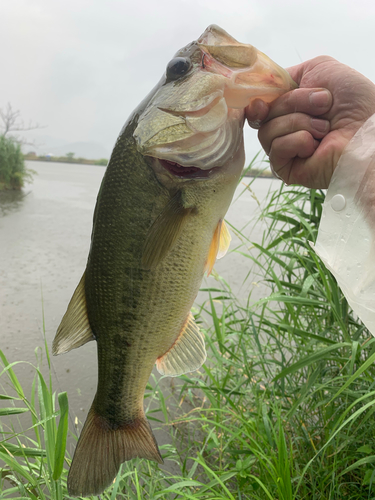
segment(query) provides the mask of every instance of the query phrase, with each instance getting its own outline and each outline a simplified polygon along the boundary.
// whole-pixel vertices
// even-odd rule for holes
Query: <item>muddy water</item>
[[[92,219],[96,197],[105,169],[93,166],[34,162],[28,162],[28,166],[37,172],[33,183],[26,186],[22,192],[0,193],[0,346],[10,361],[26,360],[35,363],[35,347],[43,345],[43,309],[45,329],[48,345],[51,346],[56,329],[65,311],[72,294],[84,270],[89,249]],[[96,345],[92,342],[83,347],[53,359],[54,385],[57,392],[68,391],[72,420],[76,417],[83,422],[90,405],[96,389]],[[280,185],[278,180],[258,179],[252,184],[253,195],[248,190],[233,204],[228,213],[227,220],[246,234],[251,234],[252,241],[259,241],[264,228],[260,223],[254,228],[247,226],[249,220],[257,213],[258,203],[254,196],[260,201],[264,199],[269,189],[277,189]],[[245,301],[250,290],[254,301],[265,292],[251,277],[243,284],[250,267],[250,260],[232,251],[214,267],[230,284],[235,293]],[[16,371],[26,388],[30,387],[33,370],[28,364],[17,365]],[[214,278],[210,277],[202,286],[219,286]],[[197,299],[200,304],[207,299],[207,294],[200,292]],[[239,242],[235,237],[230,248],[235,248]],[[242,184],[237,191],[235,199],[244,188]]]

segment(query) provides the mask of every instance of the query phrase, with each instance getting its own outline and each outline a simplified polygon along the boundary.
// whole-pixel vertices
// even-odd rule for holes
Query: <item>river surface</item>
[[[85,268],[89,248],[93,213],[96,196],[106,168],[96,166],[39,162],[26,162],[27,167],[36,171],[33,183],[26,185],[21,192],[0,192],[0,346],[10,362],[23,360],[35,363],[35,347],[43,345],[43,322],[48,344],[50,348],[57,328]],[[67,354],[51,359],[55,391],[68,391],[71,419],[77,418],[83,422],[95,393],[97,372],[95,341]],[[265,199],[267,191],[280,188],[279,180],[245,178],[236,191],[235,200],[228,212],[226,220],[255,241],[259,242],[265,227],[262,223],[248,223],[260,213],[258,203]],[[232,250],[215,265],[215,269],[230,284],[233,291],[245,302],[250,292],[252,301],[261,297],[265,290],[251,275],[244,281],[251,267],[251,260]],[[26,389],[30,387],[34,371],[29,364],[20,364],[15,368]],[[204,280],[202,287],[218,287],[218,283],[213,276]],[[197,298],[199,305],[208,299],[207,292],[200,292]],[[231,248],[235,249],[241,241],[233,235]],[[251,191],[244,186],[252,181]]]

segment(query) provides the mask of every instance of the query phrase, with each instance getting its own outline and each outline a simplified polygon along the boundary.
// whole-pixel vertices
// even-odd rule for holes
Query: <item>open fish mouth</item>
[[[210,171],[214,168],[227,166],[242,143],[242,132],[244,121],[244,110],[254,99],[259,98],[268,103],[296,86],[288,73],[251,45],[240,43],[219,27],[211,25],[198,40],[180,50],[169,63],[165,74],[146,107],[141,111],[134,135],[137,149],[142,155],[157,158],[171,175],[182,178],[204,176],[201,171]]]
[[[175,177],[183,179],[190,179],[205,178],[209,177],[216,168],[214,167],[210,169],[206,170],[197,167],[191,166],[183,166],[173,161],[164,160],[159,158],[159,162],[162,167]]]
[[[175,164],[184,169],[198,169],[195,171],[210,171],[214,168],[223,166],[233,155],[242,134],[243,113],[241,110],[241,118],[230,120],[226,117],[226,121],[218,128],[208,133],[193,132],[186,137],[171,143],[162,144],[149,147],[145,154],[152,157],[169,162],[167,165],[169,169]],[[178,167],[173,170],[177,173]]]
[[[142,154],[170,162],[166,168],[171,168],[171,173],[180,176],[181,172],[172,168],[174,163],[184,168],[194,168],[203,171],[222,166],[232,157],[242,134],[242,127],[244,119],[244,111],[239,109],[229,109],[223,96],[223,89],[215,89],[212,93],[195,96],[190,101],[181,103],[161,103],[149,109],[140,119],[140,123],[134,134],[138,149]],[[211,84],[212,74],[205,73],[192,75],[200,85]],[[189,174],[194,173],[190,169]]]

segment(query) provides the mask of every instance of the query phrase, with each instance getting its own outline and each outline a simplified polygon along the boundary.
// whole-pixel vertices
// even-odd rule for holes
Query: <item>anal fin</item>
[[[156,366],[161,375],[176,376],[197,370],[204,362],[206,358],[206,353],[204,339],[195,321],[193,316],[190,312],[178,338],[172,346],[164,355],[157,359]]]
[[[87,312],[85,293],[85,275],[84,273],[70,301],[66,312],[62,319],[53,342],[52,349],[53,355],[56,355],[70,351],[72,349],[77,348],[92,340],[96,340],[89,323]]]
[[[223,219],[220,219],[215,230],[210,246],[205,268],[208,277],[211,273],[216,260],[222,258],[227,252],[230,244],[231,238],[229,231]]]

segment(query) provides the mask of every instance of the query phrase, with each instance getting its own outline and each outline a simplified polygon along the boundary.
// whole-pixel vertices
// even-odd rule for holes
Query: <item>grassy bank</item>
[[[22,188],[26,180],[31,180],[33,172],[25,167],[21,146],[13,139],[0,134],[0,190],[11,189],[17,190]]]
[[[205,331],[210,361],[198,372],[181,377],[168,398],[164,398],[156,379],[150,381],[145,400],[152,426],[168,430],[172,444],[162,447],[163,458],[179,465],[179,475],[172,475],[153,463],[142,460],[134,460],[123,465],[114,485],[101,496],[107,499],[151,500],[198,499],[312,500],[375,499],[375,442],[373,428],[373,414],[375,410],[375,340],[353,314],[335,281],[312,250],[308,242],[315,241],[324,198],[321,192],[281,186],[279,191],[270,194],[261,216],[268,226],[261,244],[252,244],[245,235],[237,231],[242,243],[236,250],[248,257],[253,279],[267,284],[268,296],[252,305],[251,294],[246,305],[233,296],[229,283],[217,275],[217,288],[208,289],[209,299],[200,311],[194,311],[199,322],[203,312],[210,317],[210,326]],[[66,499],[66,479],[71,457],[65,452],[65,435],[76,433],[74,428],[68,429],[68,405],[66,393],[55,396],[48,374],[44,379],[37,363],[34,369],[35,379],[31,395],[25,394],[17,378],[18,364],[2,356],[0,417],[2,424],[0,455],[3,465],[0,475],[1,498]],[[20,414],[29,419],[28,429],[34,434],[13,432],[12,423]],[[163,415],[163,421],[158,420],[154,402]]]
[[[26,154],[23,159],[30,161],[55,162],[60,163],[83,164],[90,165],[103,166],[107,166],[108,160],[104,158],[96,160],[88,159],[80,157],[76,158],[73,156],[48,156],[42,155],[44,156],[38,156],[34,154]]]

